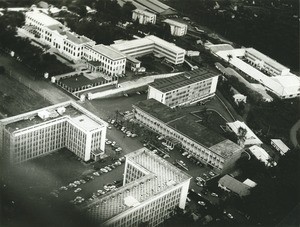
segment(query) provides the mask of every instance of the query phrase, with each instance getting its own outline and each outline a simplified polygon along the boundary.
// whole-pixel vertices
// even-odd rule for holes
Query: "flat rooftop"
[[[174,20],[170,19],[165,19],[167,20],[162,21],[171,25],[173,25],[179,27],[187,27],[187,24]]]
[[[77,75],[79,76],[75,76],[59,80],[65,85],[68,86],[68,87],[73,89],[80,88],[83,86],[85,86],[100,82],[102,82],[106,81],[103,77],[99,77],[92,80],[82,75]],[[89,63],[96,66],[98,65],[98,62],[87,62]]]
[[[63,25],[60,22],[49,16],[44,13],[42,13],[38,11],[28,11],[30,12],[26,12],[26,15],[31,17],[35,19],[37,21],[41,23],[45,26],[56,25]]]
[[[89,112],[77,104],[73,102],[65,102],[37,110],[32,111],[24,114],[22,114],[1,120],[0,122],[5,125],[5,128],[11,133],[20,131],[37,125],[46,124],[51,121],[56,120],[65,119],[69,119],[73,123],[79,127],[86,131],[91,131],[98,128],[103,126],[104,122],[100,119],[93,115]],[[46,113],[50,113],[50,116],[43,119],[37,114],[42,113]],[[65,108],[64,112],[60,112],[58,108]]]
[[[150,10],[156,13],[161,13],[170,8],[170,7],[164,4],[163,3],[156,0],[133,0],[133,2],[136,2],[144,7],[145,7]]]
[[[145,15],[151,17],[156,15],[157,14],[144,10],[138,9],[134,9],[133,12],[135,12],[139,14]]]
[[[253,48],[247,48],[246,51],[247,52],[253,55],[268,64],[279,70],[281,70],[288,69],[288,68],[279,63],[273,59],[262,53]]]
[[[101,44],[97,45],[93,46],[95,47],[91,47],[96,51],[97,51],[102,54],[108,58],[110,58],[112,60],[116,60],[125,58],[126,56],[119,51],[114,48],[110,47],[112,46],[108,46]]]
[[[140,168],[144,170],[145,175],[107,194],[99,197],[93,201],[88,201],[80,206],[81,208],[87,210],[87,211],[95,209],[98,214],[98,221],[104,222],[117,215],[133,207],[139,206],[143,202],[155,196],[159,195],[173,186],[188,180],[192,178],[183,171],[174,166],[162,158],[153,153],[149,150],[145,148],[140,149],[125,155],[127,162],[129,161]]]
[[[229,158],[236,152],[240,151],[242,148],[236,144],[210,129],[199,123],[196,123],[193,119],[192,115],[187,114],[180,111],[175,110],[161,103],[154,99],[150,99],[148,100],[142,101],[135,104],[134,105],[150,115],[161,121],[170,127],[187,137],[204,146],[208,148],[217,154],[224,158]]]
[[[153,45],[153,49],[155,46],[160,46],[174,52],[179,53],[185,53],[185,50],[179,47],[172,43],[166,41],[153,35],[150,35],[143,38],[136,39],[132,40],[124,40],[117,43],[111,45],[111,47],[112,47],[122,52],[122,51],[126,52],[127,50],[144,47],[145,46],[149,46]]]
[[[79,35],[73,32],[70,32],[68,28],[63,25],[59,25],[55,24],[53,25],[47,26],[50,30],[55,31],[61,35],[66,37],[66,38],[72,42],[77,44],[81,44],[89,42],[93,41],[92,40],[84,36]]]
[[[172,77],[159,79],[155,79],[153,83],[149,84],[151,86],[158,90],[162,92],[167,92],[175,90],[198,82],[201,81],[209,79],[218,75],[207,70],[202,68],[199,69],[183,73]]]

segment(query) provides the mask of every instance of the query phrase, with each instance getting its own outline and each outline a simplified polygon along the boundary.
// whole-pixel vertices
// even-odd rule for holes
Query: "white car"
[[[211,192],[211,196],[215,197],[219,197],[217,196],[219,195],[213,192],[212,194]]]
[[[111,124],[114,124],[115,122],[114,118],[112,121],[111,119]]]
[[[184,156],[188,155],[188,152],[184,152],[183,154],[182,152],[182,156]]]
[[[198,201],[198,204],[202,206],[205,206],[206,205],[205,202],[201,201]]]
[[[108,145],[112,143],[109,139],[108,141],[106,141],[107,146]]]
[[[137,134],[132,134],[131,137],[133,138],[137,137]]]
[[[73,191],[76,193],[77,193],[83,190],[81,188],[77,188],[77,189]]]

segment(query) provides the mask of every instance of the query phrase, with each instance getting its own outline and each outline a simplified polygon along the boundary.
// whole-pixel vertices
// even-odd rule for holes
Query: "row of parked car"
[[[122,181],[120,180],[116,181],[115,181],[111,183],[104,185],[103,189],[100,189],[96,191],[98,192],[94,192],[90,198],[87,200],[92,201],[98,197],[99,197],[113,190],[115,190],[120,186],[122,185]]]
[[[126,127],[119,123],[114,119],[109,119],[108,122],[113,125],[118,129],[120,130],[128,137],[134,138],[138,136],[138,135],[132,132],[126,128]],[[128,114],[131,112],[127,111],[123,113]]]

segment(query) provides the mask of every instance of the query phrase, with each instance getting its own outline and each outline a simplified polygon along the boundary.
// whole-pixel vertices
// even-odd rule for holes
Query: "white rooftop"
[[[253,48],[248,48],[245,50],[249,53],[250,53],[261,60],[262,60],[266,63],[279,70],[289,69],[286,67],[274,60],[262,53]]]
[[[149,36],[144,37],[155,42],[155,44],[169,49],[170,50],[174,51],[175,52],[185,52],[183,53],[187,52],[182,48],[179,47],[172,43],[166,41],[160,38],[153,35],[149,35]]]
[[[61,25],[62,24],[58,21],[49,16],[44,13],[42,13],[38,11],[28,11],[30,12],[26,12],[26,16],[27,15],[33,18],[37,21],[41,23],[45,26],[57,25]]]
[[[246,136],[245,140],[244,145],[257,145],[262,144],[262,142],[254,133],[245,123],[237,120],[238,121],[226,123],[229,128],[237,135],[238,135],[238,131],[240,127],[241,127],[247,130]]]
[[[116,60],[121,59],[127,57],[119,51],[115,49],[110,46],[102,45],[104,44],[100,44],[98,45],[94,45],[96,46],[92,47],[94,50],[99,52],[100,53],[113,60]]]
[[[128,207],[134,207],[140,204],[140,203],[137,199],[132,196],[128,196],[124,198],[124,204]]]
[[[151,17],[157,15],[148,11],[139,9],[136,9],[134,10],[133,11],[139,14],[145,15]]]
[[[243,183],[251,187],[254,187],[258,184],[250,179],[246,179]]]
[[[232,56],[230,63],[231,64],[265,86],[276,94],[280,96],[287,96],[296,94],[300,93],[300,78],[295,75],[291,73],[285,76],[270,77],[266,75],[260,71],[249,64],[245,62],[239,58],[244,56],[247,49],[235,49],[233,50],[224,50],[216,52],[216,56],[217,55],[227,61],[228,61],[228,55]]]
[[[272,142],[284,153],[285,153],[290,150],[289,147],[286,146],[286,144],[284,144],[282,140],[278,139],[271,139]]]
[[[103,127],[102,126],[87,116],[85,115],[82,115],[72,118],[72,122],[76,125],[84,130],[89,132],[97,129],[101,127]]]
[[[260,160],[266,164],[266,165],[270,165],[269,159],[271,158],[269,154],[262,148],[256,145],[254,145],[249,148],[249,149],[252,154],[259,160]]]
[[[162,21],[171,25],[173,25],[179,27],[183,28],[181,27],[187,27],[187,24],[179,22],[175,20],[169,19],[165,19],[167,20]]]
[[[154,42],[151,40],[144,38],[138,38],[140,39],[126,40],[118,40],[118,42],[110,46],[120,51],[122,51],[133,48],[136,48],[143,45],[149,45],[153,44],[154,46]]]

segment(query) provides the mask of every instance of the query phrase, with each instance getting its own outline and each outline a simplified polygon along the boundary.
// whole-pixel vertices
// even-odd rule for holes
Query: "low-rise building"
[[[256,50],[252,48],[230,49],[220,50],[210,45],[210,49],[217,52],[213,53],[217,56],[228,62],[235,67],[243,72],[248,76],[262,84],[265,88],[273,93],[282,99],[286,99],[298,97],[300,96],[300,78],[294,74],[290,73],[290,69],[280,64],[274,60],[268,57]]]
[[[171,31],[171,35],[176,36],[183,36],[187,34],[187,28],[188,28],[187,24],[179,22],[175,20],[169,19],[164,20],[163,22],[168,24],[170,27]]]
[[[69,101],[29,112],[0,120],[0,146],[1,156],[7,158],[12,163],[19,163],[47,154],[65,147],[85,161],[92,159],[97,159],[99,155],[104,153],[107,123],[85,109],[75,102]]]
[[[243,149],[238,145],[200,124],[191,119],[191,115],[185,115],[161,103],[154,99],[150,99],[133,104],[134,113],[137,121],[152,130],[174,141],[195,158],[204,163],[211,166],[217,170],[224,171],[233,164],[240,156]]]
[[[232,87],[230,90],[233,92],[233,97],[234,101],[237,105],[241,103],[246,103],[247,101],[247,96],[243,95],[237,91],[237,90]]]
[[[273,162],[269,154],[262,148],[256,145],[254,145],[248,148],[251,153],[259,160],[265,164],[267,166],[276,166],[277,164],[274,160]]]
[[[113,227],[134,226],[139,226],[146,223],[150,227],[159,225],[169,217],[177,206],[183,209],[185,208],[188,191],[191,177],[168,162],[145,148],[143,148],[126,155],[125,169],[123,181],[123,186],[105,195],[99,197],[92,201],[82,205],[81,209],[96,222],[105,226]]]
[[[145,24],[149,23],[154,24],[156,23],[156,14],[150,12],[145,10],[136,9],[132,11],[132,20],[137,21],[141,24]]]
[[[234,178],[229,175],[224,175],[218,182],[218,186],[224,190],[230,192],[234,193],[234,194],[239,196],[242,197],[246,196],[250,194],[250,190],[252,187]]]
[[[126,55],[133,57],[137,57],[152,53],[163,56],[169,62],[175,65],[184,63],[184,60],[186,51],[179,47],[174,44],[168,42],[153,35],[150,35],[145,37],[132,40],[126,40],[120,41],[110,46]]]
[[[212,72],[202,68],[200,69],[191,71],[171,77],[167,78],[159,79],[155,79],[153,83],[149,84],[148,91],[148,99],[152,98],[170,107],[173,107],[190,104],[213,97],[215,94],[216,89],[218,80],[218,75]]]
[[[281,155],[285,155],[287,151],[288,152],[290,150],[289,147],[286,146],[286,144],[284,144],[282,140],[278,139],[271,139],[271,145],[278,151],[279,151]]]
[[[261,145],[262,143],[262,142],[247,125],[243,122],[236,120],[238,121],[232,122],[230,122],[226,123],[226,129],[229,131],[234,133],[238,138],[241,145],[246,146],[257,145]],[[243,130],[240,129],[242,128]],[[242,132],[243,131],[245,132]],[[242,134],[244,135],[241,135]]]

